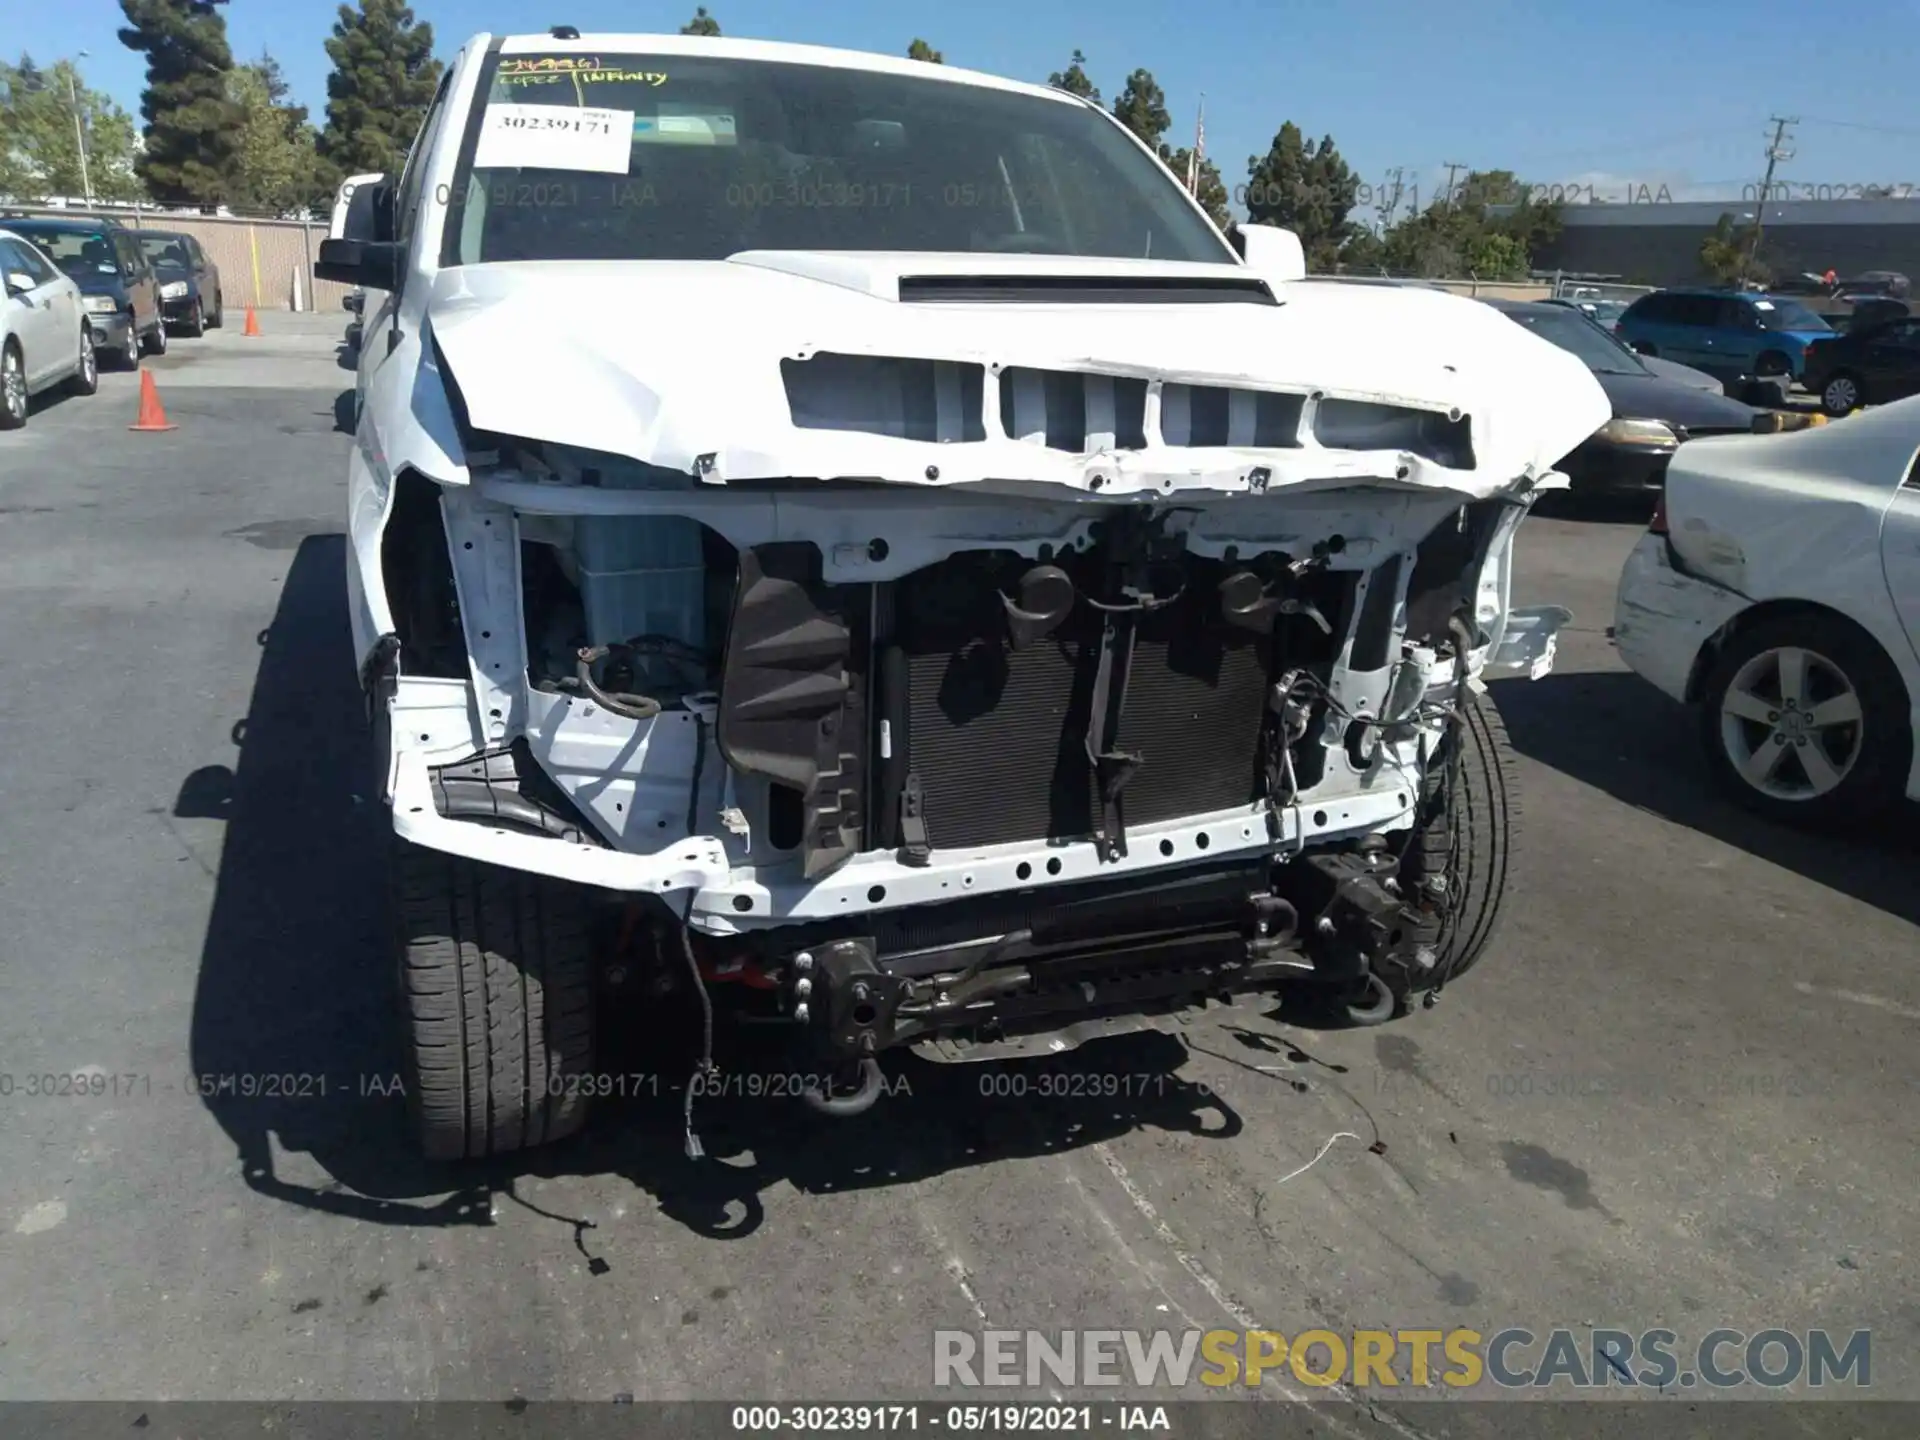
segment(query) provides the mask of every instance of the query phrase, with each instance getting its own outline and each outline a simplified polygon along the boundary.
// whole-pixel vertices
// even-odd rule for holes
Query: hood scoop
[[[898,298],[902,303],[1012,304],[1143,304],[1246,303],[1275,306],[1280,303],[1266,282],[1251,277],[1211,276],[1140,276],[1036,274],[936,275],[902,275],[898,282]]]
[[[1236,262],[1209,263],[1018,253],[952,253],[742,250],[728,257],[731,264],[776,272],[863,293],[876,299],[909,304],[1119,305],[1229,302],[1277,307],[1281,302],[1266,281]]]

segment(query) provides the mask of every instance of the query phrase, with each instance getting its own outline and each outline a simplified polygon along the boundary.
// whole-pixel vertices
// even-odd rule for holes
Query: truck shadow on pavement
[[[374,792],[369,731],[354,672],[343,591],[345,540],[341,535],[308,536],[294,555],[262,653],[248,715],[233,727],[237,764],[198,769],[181,783],[175,814],[225,820],[226,834],[199,974],[190,1035],[191,1070],[208,1110],[234,1143],[243,1182],[259,1193],[321,1213],[397,1226],[488,1225],[511,1202],[570,1225],[584,1253],[591,1222],[541,1212],[513,1190],[521,1176],[621,1175],[650,1195],[663,1213],[703,1235],[740,1238],[763,1223],[762,1193],[779,1183],[818,1192],[909,1182],[953,1169],[1070,1149],[1146,1127],[1228,1138],[1242,1130],[1241,1118],[1214,1092],[1172,1074],[1187,1055],[1180,1040],[1154,1031],[1115,1039],[1048,1061],[952,1066],[888,1057],[889,1092],[869,1113],[846,1120],[816,1116],[790,1097],[789,1077],[812,1067],[721,1033],[718,1054],[728,1088],[698,1101],[694,1116],[708,1159],[687,1159],[681,1113],[698,1020],[667,1042],[620,1022],[605,1025],[599,1071],[627,1079],[581,1137],[504,1161],[433,1166],[416,1158],[405,1125],[393,970],[384,934],[386,818]]]
[[[1920,806],[1900,804],[1868,833],[1842,837],[1780,826],[1741,809],[1715,791],[1700,749],[1695,715],[1629,672],[1553,672],[1539,680],[1492,681],[1490,688],[1518,752],[1630,805],[1700,832],[1913,923],[1920,924],[1920,888],[1913,882]]]

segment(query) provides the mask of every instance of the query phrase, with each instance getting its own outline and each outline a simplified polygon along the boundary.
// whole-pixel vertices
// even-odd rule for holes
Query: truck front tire
[[[395,838],[392,877],[408,1106],[417,1141],[427,1159],[481,1159],[559,1140],[578,1131],[586,1122],[594,1044],[591,934],[585,893],[580,887],[419,847]]]
[[[1492,698],[1472,693],[1429,766],[1416,825],[1399,871],[1403,893],[1418,906],[1426,898],[1431,904],[1398,952],[1400,972],[1385,977],[1397,994],[1432,990],[1462,976],[1476,964],[1497,932],[1516,854],[1520,811],[1513,747]],[[1450,789],[1447,783],[1450,749],[1459,748],[1457,770]],[[1431,885],[1437,878],[1442,882],[1437,896]]]

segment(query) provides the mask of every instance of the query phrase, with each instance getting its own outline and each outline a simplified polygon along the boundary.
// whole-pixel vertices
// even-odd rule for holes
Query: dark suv
[[[8,218],[6,227],[31,241],[80,287],[97,348],[118,352],[125,368],[138,367],[141,353],[164,354],[168,346],[158,278],[132,232],[105,217],[72,216]]]

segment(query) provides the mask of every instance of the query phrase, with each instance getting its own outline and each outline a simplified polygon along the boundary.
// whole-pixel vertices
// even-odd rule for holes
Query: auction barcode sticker
[[[525,168],[618,174],[628,174],[635,112],[628,110],[533,104],[493,103],[485,111],[474,162],[475,168]]]

